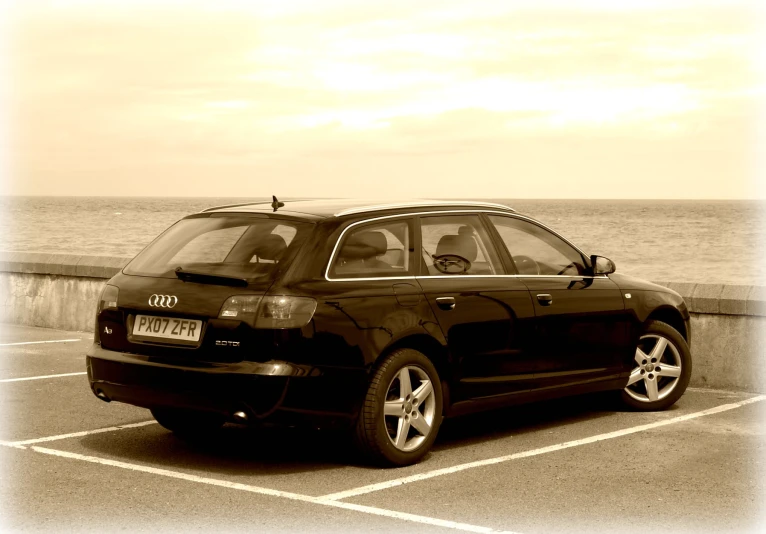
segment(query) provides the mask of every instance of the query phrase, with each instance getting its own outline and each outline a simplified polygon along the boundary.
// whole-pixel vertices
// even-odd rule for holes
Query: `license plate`
[[[143,315],[136,315],[133,326],[132,335],[137,336],[166,339],[191,342],[195,342],[199,340],[202,327],[202,321],[196,320],[149,316]]]

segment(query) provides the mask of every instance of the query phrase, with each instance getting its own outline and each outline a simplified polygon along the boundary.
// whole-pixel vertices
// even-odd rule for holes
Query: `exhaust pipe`
[[[247,423],[248,421],[248,416],[246,412],[242,411],[237,411],[232,414],[234,420],[240,423]]]
[[[96,390],[95,391],[95,395],[100,399],[106,402],[111,402],[111,400],[102,390],[98,389]]]

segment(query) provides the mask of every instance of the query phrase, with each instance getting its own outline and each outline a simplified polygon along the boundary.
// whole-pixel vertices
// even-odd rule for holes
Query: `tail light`
[[[227,299],[220,311],[219,318],[226,319],[234,319],[245,322],[254,327],[256,315],[261,298],[260,296],[232,296]]]
[[[106,284],[99,299],[98,309],[98,313],[105,310],[117,310],[117,306],[119,290],[116,286]]]
[[[259,308],[255,326],[257,328],[272,328],[276,329],[293,328],[299,328],[304,326],[310,322],[317,307],[316,299],[305,297],[281,296],[270,296],[263,299]]]
[[[265,297],[249,296],[231,296],[224,304],[219,314],[220,319],[235,319],[246,322],[255,328],[274,329],[301,328],[310,322],[317,307],[316,299],[306,297],[284,296],[269,296]]]
[[[94,343],[99,344],[101,343],[98,317],[103,310],[117,310],[117,305],[119,293],[119,289],[115,286],[107,284],[102,291],[99,298],[97,312],[95,317],[94,334]]]

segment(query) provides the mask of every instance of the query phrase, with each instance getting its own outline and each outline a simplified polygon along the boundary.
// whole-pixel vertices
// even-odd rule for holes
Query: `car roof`
[[[307,216],[314,218],[341,217],[351,215],[396,210],[410,210],[414,208],[430,209],[459,208],[491,209],[509,212],[515,212],[515,210],[503,204],[475,201],[445,200],[419,200],[389,201],[358,199],[299,199],[280,201],[285,205],[278,208],[277,213],[295,216]],[[218,206],[205,209],[201,212],[274,213],[271,201]]]

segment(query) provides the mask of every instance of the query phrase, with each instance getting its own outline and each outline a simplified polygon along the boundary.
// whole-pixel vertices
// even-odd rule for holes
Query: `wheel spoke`
[[[412,391],[411,383],[410,378],[409,369],[405,367],[399,371],[400,393],[400,397],[403,399],[410,395]]]
[[[641,373],[641,369],[635,369],[630,375],[627,385],[628,386],[629,386],[639,381],[644,377]]]
[[[648,397],[650,401],[654,401],[658,400],[659,394],[656,380],[645,378],[645,384],[647,393],[647,397]]]
[[[635,351],[634,358],[636,365],[629,375],[624,393],[636,401],[642,403],[656,403],[662,398],[668,397],[678,384],[683,372],[683,364],[679,349],[672,339],[662,334],[649,331],[642,336]],[[634,384],[640,383],[643,379],[644,388],[635,389]],[[662,362],[665,356],[668,363]]]
[[[664,337],[660,337],[657,342],[655,346],[652,350],[650,354],[651,358],[655,358],[659,362],[661,359],[666,347],[668,342]]]
[[[419,366],[412,364],[399,368],[389,384],[382,410],[387,436],[391,443],[400,451],[407,451],[414,450],[423,445],[425,437],[433,433],[435,404],[435,388],[432,377]],[[396,417],[396,430],[392,429]]]
[[[431,427],[422,415],[423,414],[418,414],[417,417],[410,418],[410,423],[421,435],[426,436],[429,434]]]
[[[404,414],[403,407],[403,402],[400,398],[400,400],[390,401],[386,401],[384,405],[384,415],[388,415],[393,416],[400,417]]]
[[[656,372],[657,376],[672,377],[680,377],[681,373],[681,367],[664,364],[659,364],[660,371]]]
[[[410,427],[410,422],[401,417],[398,421],[397,434],[395,440],[395,446],[400,449],[403,449],[406,442]]]
[[[419,403],[421,404],[430,396],[433,391],[433,387],[430,380],[423,380],[418,388],[413,392],[412,397],[417,398]]]
[[[649,358],[650,357],[639,348],[637,348],[636,351],[634,358],[635,361],[639,366],[644,365],[644,361],[648,360]]]

